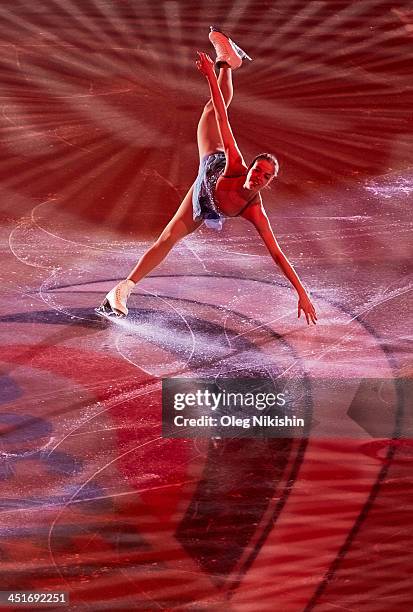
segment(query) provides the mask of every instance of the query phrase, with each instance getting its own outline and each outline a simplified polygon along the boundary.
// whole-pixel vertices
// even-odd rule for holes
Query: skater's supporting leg
[[[127,278],[137,283],[162,262],[176,243],[199,227],[203,221],[193,221],[192,197],[193,187],[191,187],[174,216],[162,232],[156,241],[144,254],[130,273]]]
[[[191,187],[174,216],[162,232],[158,239],[144,254],[130,273],[127,279],[120,281],[106,296],[101,306],[96,310],[100,314],[106,316],[111,315],[124,316],[128,315],[127,300],[136,283],[143,278],[164,260],[174,245],[180,240],[195,230],[201,225],[202,221],[193,221],[192,199],[193,187]]]

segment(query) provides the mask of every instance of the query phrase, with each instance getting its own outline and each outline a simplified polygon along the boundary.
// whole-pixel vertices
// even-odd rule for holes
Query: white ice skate
[[[131,280],[127,279],[121,281],[110,291],[106,295],[101,305],[94,311],[101,316],[108,317],[114,316],[115,317],[125,317],[128,315],[127,300],[136,283]]]
[[[211,25],[210,28],[209,39],[213,45],[217,55],[215,64],[219,67],[223,64],[227,64],[233,71],[242,65],[242,61],[245,59],[252,61],[252,58],[250,57],[227,36],[216,27]]]

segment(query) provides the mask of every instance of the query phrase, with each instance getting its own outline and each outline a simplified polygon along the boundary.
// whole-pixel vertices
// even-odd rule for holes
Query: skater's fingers
[[[213,64],[213,62],[210,56],[207,54],[203,52],[197,51],[197,53],[199,57],[204,63],[208,63]]]

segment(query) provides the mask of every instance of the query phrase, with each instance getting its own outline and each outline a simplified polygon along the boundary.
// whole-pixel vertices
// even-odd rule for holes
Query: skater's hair
[[[270,162],[274,165],[274,174],[277,174],[279,169],[279,163],[277,159],[274,154],[268,153],[261,153],[256,156],[249,165],[248,170],[254,165],[257,160],[263,159]]]

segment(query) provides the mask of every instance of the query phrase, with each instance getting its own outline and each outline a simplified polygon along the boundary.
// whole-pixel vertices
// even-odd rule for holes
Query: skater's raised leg
[[[252,59],[234,43],[234,42],[212,25],[209,38],[216,52],[216,56],[215,65],[219,68],[218,83],[226,106],[228,109],[233,97],[233,90],[232,71],[238,69],[242,64],[244,58]],[[221,140],[217,124],[212,100],[209,100],[205,106],[198,124],[197,136],[199,155],[200,159],[214,152],[224,150],[223,144]]]

